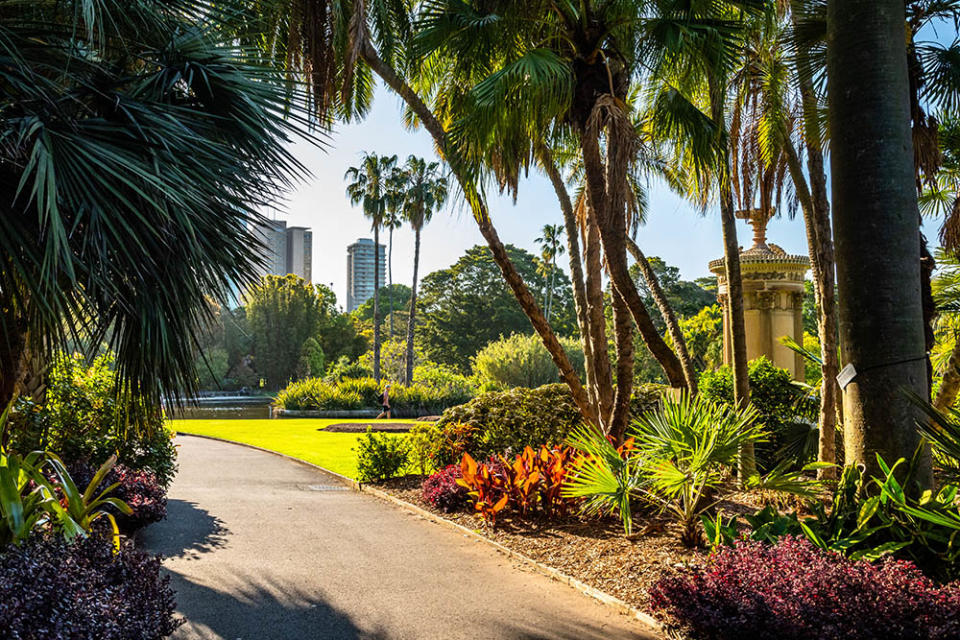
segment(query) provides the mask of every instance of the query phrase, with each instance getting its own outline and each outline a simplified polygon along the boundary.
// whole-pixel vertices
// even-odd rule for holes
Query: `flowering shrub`
[[[422,493],[424,500],[437,508],[447,512],[451,512],[464,508],[468,503],[469,498],[467,489],[456,482],[462,475],[459,465],[449,465],[440,471],[429,476],[422,484]]]
[[[105,488],[115,484],[119,484],[110,494],[126,503],[134,512],[130,515],[123,514],[115,509],[111,508],[120,530],[125,534],[129,535],[149,524],[163,520],[166,516],[167,501],[166,492],[152,472],[144,470],[137,471],[118,463],[107,475],[101,486]],[[70,464],[70,473],[76,483],[82,487],[86,486],[96,473],[96,469],[85,463]]]
[[[925,639],[960,638],[960,584],[936,585],[909,562],[886,559],[875,562],[846,560],[833,552],[822,551],[803,539],[786,536],[774,545],[747,541],[717,551],[705,568],[689,570],[662,578],[650,591],[652,608],[672,626],[691,637],[706,640],[745,639],[758,640]]]
[[[97,536],[91,536],[71,543],[52,537],[35,537],[20,547],[9,546],[0,550],[0,629],[4,638],[39,640],[69,640],[87,638],[102,640],[156,640],[170,635],[182,622],[173,616],[175,606],[174,595],[169,586],[169,577],[160,576],[160,560],[125,544],[115,556],[111,542]]]

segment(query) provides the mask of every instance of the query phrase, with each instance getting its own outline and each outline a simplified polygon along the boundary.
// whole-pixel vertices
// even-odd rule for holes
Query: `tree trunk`
[[[387,265],[388,269],[389,315],[389,334],[388,339],[392,340],[394,336],[393,298],[392,279],[392,258],[393,236],[393,227],[389,226],[388,257]]]
[[[729,147],[724,140],[718,175],[721,219],[724,248],[724,267],[727,290],[726,295],[726,311],[730,329],[734,397],[736,405],[744,409],[750,404],[750,390],[746,349],[743,288],[733,198],[730,179],[730,160]],[[726,132],[724,111],[725,86],[711,74],[709,84],[712,118],[719,130]],[[741,484],[756,472],[754,445],[750,443],[741,447],[738,473]]]
[[[551,261],[550,278],[548,296],[548,300],[546,308],[546,316],[549,323],[552,313],[552,306],[555,281],[555,271],[556,267],[555,260],[555,254]]]
[[[844,390],[845,463],[865,465],[868,475],[878,476],[877,454],[891,464],[900,458],[910,459],[922,443],[914,423],[920,416],[904,390],[923,396],[926,391],[926,369],[920,277],[920,248],[917,195],[915,190],[910,123],[903,0],[830,0],[827,13],[829,98],[828,111],[831,134],[831,165],[838,285],[843,294],[839,301],[839,326],[845,361],[856,368],[857,374]],[[920,488],[932,485],[929,450],[916,474]]]
[[[626,257],[626,224],[624,204],[610,192],[626,187],[625,175],[622,187],[616,184],[621,179],[620,170],[607,176],[600,154],[599,140],[600,130],[589,126],[580,136],[589,202],[596,217],[601,242],[612,284],[627,305],[645,343],[662,368],[671,387],[685,388],[686,382],[680,361],[659,334],[630,275]],[[608,148],[619,145],[614,136],[607,136],[608,154],[618,154]]]
[[[414,354],[414,338],[417,294],[418,268],[421,239],[421,230],[419,227],[415,229],[415,247],[414,264],[407,332],[405,365],[406,369],[405,374],[405,385],[410,386],[413,382]]]
[[[666,324],[668,333],[675,346],[676,352],[682,366],[689,394],[695,396],[698,392],[697,376],[688,352],[686,344],[675,313],[669,303],[656,275],[645,256],[635,241],[627,237],[627,247],[639,266],[653,298]]]
[[[832,239],[829,233],[829,205],[825,198],[825,178],[823,174],[822,155],[816,150],[811,150],[819,155],[819,163],[810,163],[811,176],[819,168],[822,180],[824,203],[816,202],[807,184],[798,155],[791,142],[787,141],[785,147],[788,167],[803,214],[818,314],[817,318],[821,349],[821,399],[818,422],[820,430],[819,437],[818,461],[836,465],[836,411],[839,388],[836,379],[838,371],[836,343],[836,327],[834,317],[833,252]],[[836,480],[836,467],[818,469],[818,476],[822,479]],[[826,239],[822,237],[826,225]]]
[[[957,335],[940,384],[933,404],[939,411],[944,412],[952,407],[960,391],[960,335]]]
[[[633,388],[634,350],[634,338],[633,323],[628,309],[621,296],[614,290],[612,294],[616,351],[617,355],[617,384],[613,414],[610,424],[609,434],[618,445],[622,443],[630,415],[630,402]]]
[[[380,335],[379,312],[379,279],[380,275],[379,264],[379,226],[375,225],[373,229],[374,233],[374,279],[373,332],[373,374],[375,381],[379,383],[381,379],[380,364]]]
[[[599,402],[596,387],[597,381],[595,373],[594,354],[590,322],[587,310],[588,305],[579,242],[579,231],[575,213],[566,186],[549,150],[545,145],[539,145],[536,150],[538,159],[542,168],[550,180],[559,201],[564,220],[574,302],[584,356],[588,395],[591,404],[599,406]],[[601,407],[599,414],[602,423],[606,415]],[[602,347],[606,358],[606,344]],[[609,371],[609,360],[606,365]]]
[[[584,201],[586,224],[585,245],[586,291],[588,303],[589,327],[595,366],[598,405],[604,428],[608,429],[612,416],[614,404],[613,376],[609,353],[609,342],[606,329],[602,275],[601,243],[595,215],[588,203]]]
[[[417,116],[424,127],[431,135],[448,162],[461,187],[474,215],[474,219],[507,283],[524,312],[539,335],[571,392],[574,401],[586,421],[593,424],[599,424],[597,413],[570,361],[523,280],[511,261],[494,228],[481,195],[470,180],[465,178],[455,153],[450,153],[444,128],[420,97],[393,69],[381,59],[369,41],[365,41],[361,48],[361,55],[370,68],[400,96]]]

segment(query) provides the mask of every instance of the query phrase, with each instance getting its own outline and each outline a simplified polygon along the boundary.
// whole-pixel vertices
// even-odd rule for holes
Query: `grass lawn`
[[[370,419],[291,419],[193,419],[171,420],[171,427],[178,433],[210,436],[253,445],[288,455],[320,466],[351,478],[356,478],[355,453],[352,449],[361,433],[328,433],[322,430],[333,424],[352,422],[371,422]],[[410,422],[410,420],[395,420],[391,422]]]

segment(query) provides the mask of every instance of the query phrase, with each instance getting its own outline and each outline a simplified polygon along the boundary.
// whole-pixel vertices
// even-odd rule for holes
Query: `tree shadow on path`
[[[143,529],[137,535],[137,544],[155,554],[159,554],[165,558],[185,557],[189,559],[197,559],[202,555],[226,546],[229,531],[221,520],[193,502],[176,499],[168,499],[166,520]]]
[[[294,640],[387,640],[390,636],[382,630],[363,630],[354,623],[349,616],[331,606],[315,593],[311,593],[268,579],[258,579],[251,576],[230,576],[225,582],[232,585],[221,590],[199,584],[173,571],[167,571],[171,577],[171,585],[177,593],[178,611],[188,622],[173,635],[173,640]]]

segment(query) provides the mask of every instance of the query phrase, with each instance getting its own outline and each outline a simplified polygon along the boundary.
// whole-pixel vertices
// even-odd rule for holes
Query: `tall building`
[[[287,227],[286,221],[278,220],[269,220],[262,223],[253,224],[254,233],[263,245],[261,252],[263,263],[259,271],[259,276],[270,275],[281,276],[292,273],[312,282],[312,231],[306,227]]]
[[[296,274],[308,282],[312,282],[312,231],[305,227],[287,227],[286,232],[286,272]]]
[[[374,258],[375,252],[373,239],[362,238],[347,247],[347,311],[351,312],[355,310],[374,295]],[[386,271],[386,248],[381,243],[378,247],[379,276],[377,289],[384,286]]]

